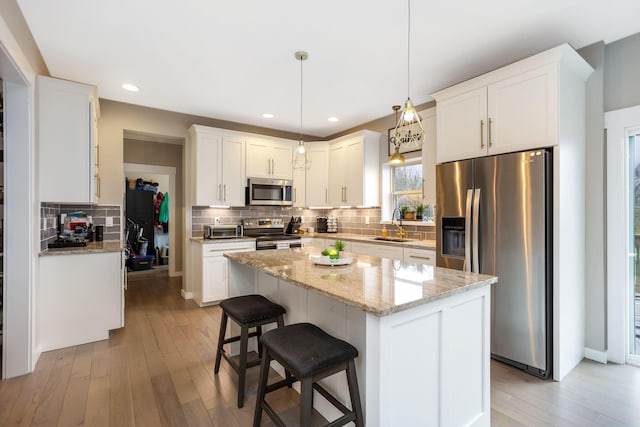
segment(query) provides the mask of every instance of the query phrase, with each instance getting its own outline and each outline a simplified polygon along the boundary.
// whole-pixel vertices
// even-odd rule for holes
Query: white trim
[[[193,293],[191,292],[187,292],[183,289],[181,289],[181,297],[182,295],[183,299],[188,300],[193,299]]]
[[[629,270],[628,232],[629,228],[628,207],[628,145],[626,137],[627,129],[640,125],[640,106],[605,112],[605,127],[607,131],[607,144],[606,149],[607,167],[607,186],[606,190],[607,220],[606,262],[607,278],[607,355],[609,361],[623,364],[627,361],[629,328],[628,288],[630,283]]]
[[[175,203],[176,197],[176,188],[175,184],[176,176],[176,167],[151,165],[146,164],[124,163],[124,169],[125,177],[127,172],[141,172],[153,174],[158,174],[169,175],[169,218],[176,218],[176,207]],[[176,233],[176,227],[175,220],[169,222],[169,245],[170,251],[175,255],[169,257],[169,277],[176,277],[177,275],[175,263]]]
[[[588,359],[604,364],[608,363],[607,362],[607,353],[606,351],[602,351],[596,350],[586,347],[585,346],[584,353],[584,357]]]

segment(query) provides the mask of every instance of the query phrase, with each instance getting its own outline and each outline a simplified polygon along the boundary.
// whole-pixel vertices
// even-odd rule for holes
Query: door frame
[[[605,112],[606,146],[606,226],[607,230],[606,234],[607,322],[607,360],[615,363],[624,364],[628,361],[629,348],[630,304],[629,298],[630,274],[630,265],[633,255],[629,250],[628,242],[630,225],[629,204],[628,130],[640,126],[640,106]]]
[[[175,185],[176,169],[175,167],[130,163],[124,163],[124,172],[126,177],[127,172],[142,172],[152,174],[156,174],[169,175],[169,218],[175,218],[169,221],[169,247],[174,256],[169,256],[169,276],[174,277],[178,276],[175,267],[176,230],[175,217],[175,200],[176,194]],[[124,221],[126,221],[126,205],[124,212],[125,216]]]

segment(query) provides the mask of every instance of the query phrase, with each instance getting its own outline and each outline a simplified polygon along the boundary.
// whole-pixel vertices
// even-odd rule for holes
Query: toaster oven
[[[242,237],[243,235],[243,229],[242,225],[205,225],[204,228],[203,239],[226,239]]]

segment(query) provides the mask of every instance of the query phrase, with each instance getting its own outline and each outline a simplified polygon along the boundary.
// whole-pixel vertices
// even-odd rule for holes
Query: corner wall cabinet
[[[251,137],[247,139],[246,150],[246,173],[247,177],[257,177],[279,179],[292,179],[293,171],[292,167],[293,153],[293,141],[280,141]]]
[[[331,142],[329,148],[329,179],[328,194],[329,204],[334,207],[343,206],[379,206],[379,168],[380,134],[372,131],[362,131],[340,138]]]
[[[246,181],[244,168],[245,140],[239,136],[227,136],[215,129],[197,125],[192,125],[189,130],[191,141],[191,156],[190,160],[194,178],[192,189],[193,204],[200,206],[226,206],[241,207],[245,206],[245,189]]]
[[[39,180],[40,200],[50,202],[79,203],[98,203],[99,193],[97,122],[99,108],[97,94],[94,86],[46,77],[37,76],[37,130],[39,150]],[[61,167],[61,165],[73,165],[70,167]]]

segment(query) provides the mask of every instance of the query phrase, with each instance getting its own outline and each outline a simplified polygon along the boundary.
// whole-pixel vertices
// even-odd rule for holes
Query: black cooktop
[[[48,248],[59,248],[80,247],[86,247],[88,242],[85,238],[58,238],[52,242],[48,243]]]

